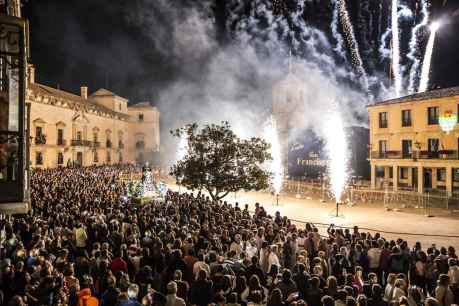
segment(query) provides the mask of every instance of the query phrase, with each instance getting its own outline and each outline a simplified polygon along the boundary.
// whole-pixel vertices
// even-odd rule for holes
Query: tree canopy
[[[201,131],[196,123],[171,131],[172,135],[181,138],[186,136],[188,145],[184,157],[171,167],[170,174],[175,177],[177,183],[192,190],[206,190],[214,200],[220,200],[231,192],[236,192],[240,190],[261,190],[269,187],[269,180],[271,173],[262,167],[265,162],[272,159],[268,151],[269,145],[262,138],[241,139],[232,131],[229,122],[223,122],[219,125],[215,124],[204,125]]]

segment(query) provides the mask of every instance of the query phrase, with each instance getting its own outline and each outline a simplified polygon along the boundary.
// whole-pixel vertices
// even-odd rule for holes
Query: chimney
[[[28,80],[30,84],[36,83],[35,82],[35,67],[31,64],[29,64],[28,67]]]
[[[88,96],[88,87],[86,86],[81,86],[80,90],[81,94],[81,98],[83,98],[83,99],[87,100]]]

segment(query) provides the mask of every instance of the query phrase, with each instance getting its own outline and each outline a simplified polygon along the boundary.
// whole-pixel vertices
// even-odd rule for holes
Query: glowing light
[[[414,93],[416,80],[419,78],[419,69],[421,61],[416,55],[418,50],[419,41],[418,43],[418,36],[422,28],[428,25],[429,19],[429,9],[428,11],[429,3],[427,0],[421,0],[421,11],[422,19],[417,25],[413,27],[411,37],[409,44],[409,48],[410,50],[407,56],[412,62],[412,65],[410,71],[409,82],[408,89],[409,93]]]
[[[181,160],[187,155],[188,151],[188,139],[186,133],[182,133],[178,146],[177,153],[177,161],[179,161]]]
[[[345,134],[344,125],[340,114],[337,109],[333,109],[328,115],[325,121],[326,123],[323,128],[325,139],[325,147],[329,161],[327,168],[328,175],[330,179],[331,189],[333,195],[337,201],[340,201],[348,178],[347,170],[348,160],[348,154],[347,139]]]
[[[392,7],[391,11],[392,19],[392,23],[391,27],[392,31],[392,66],[394,78],[396,96],[400,98],[402,87],[402,78],[400,66],[400,46],[399,29],[398,6],[398,0],[392,0]]]
[[[422,68],[420,84],[418,92],[423,92],[427,91],[429,83],[430,71],[432,58],[437,30],[439,29],[440,25],[438,22],[435,22],[431,24],[430,28],[431,30],[430,35],[426,49],[426,53],[425,54]]]
[[[437,22],[433,22],[430,26],[430,30],[434,32],[435,32],[440,28],[440,24],[437,20]]]
[[[270,153],[273,159],[268,163],[268,167],[272,175],[271,180],[271,184],[276,194],[279,194],[282,188],[283,178],[283,173],[284,173],[282,164],[281,149],[278,135],[276,122],[273,116],[272,116],[266,125],[264,133],[264,136],[267,142],[271,144]]]
[[[446,111],[443,115],[439,117],[439,124],[442,130],[446,133],[448,133],[454,130],[454,128],[457,122],[457,115],[455,114],[451,111]]]
[[[361,57],[359,47],[355,35],[354,31],[347,9],[345,0],[337,0],[338,2],[339,13],[343,28],[344,33],[346,34],[346,38],[351,54],[351,59],[353,64],[356,68],[359,74],[362,78],[363,84],[365,89],[368,90],[369,88],[369,83],[367,74],[363,65],[363,62]]]

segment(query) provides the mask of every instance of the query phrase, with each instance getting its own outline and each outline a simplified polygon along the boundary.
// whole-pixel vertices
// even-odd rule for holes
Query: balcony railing
[[[420,159],[424,160],[429,159],[452,160],[459,159],[458,151],[454,150],[440,150],[438,151],[416,151],[412,153],[408,153],[400,151],[388,151],[384,152],[372,151],[371,156],[372,159]]]
[[[37,135],[35,138],[35,144],[38,145],[42,145],[46,144],[46,135],[42,134],[41,135]]]
[[[62,139],[58,139],[57,141],[57,145],[60,146],[66,146],[66,140]]]
[[[92,147],[97,148],[99,148],[101,143],[98,141],[93,141],[92,143]]]
[[[71,143],[72,146],[83,146],[88,147],[92,146],[92,142],[87,140],[72,140]]]
[[[111,140],[107,140],[106,143],[106,147],[108,148],[112,148],[112,144]]]

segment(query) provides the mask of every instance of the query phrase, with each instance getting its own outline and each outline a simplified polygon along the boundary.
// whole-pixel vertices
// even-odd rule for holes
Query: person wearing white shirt
[[[269,247],[268,264],[268,274],[270,270],[271,272],[271,267],[274,265],[281,267],[279,259],[277,255],[277,246],[275,245],[273,245]]]

